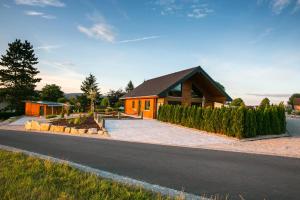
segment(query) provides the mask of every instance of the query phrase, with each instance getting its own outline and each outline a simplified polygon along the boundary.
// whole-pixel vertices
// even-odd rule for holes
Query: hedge
[[[260,107],[256,108],[237,107],[207,108],[193,106],[169,105],[163,105],[159,107],[158,115],[157,119],[164,122],[167,122],[206,131],[223,134],[234,137],[241,138],[246,138],[253,137],[260,135],[281,134],[286,132],[286,126],[285,109],[283,103],[278,105],[272,105],[264,108]]]

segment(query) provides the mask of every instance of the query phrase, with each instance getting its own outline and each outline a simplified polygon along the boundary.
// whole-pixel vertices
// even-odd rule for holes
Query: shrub
[[[18,116],[22,115],[22,113],[14,112],[0,112],[0,119],[4,119],[2,120],[7,119],[11,117]]]
[[[213,108],[191,107],[176,105],[177,106],[169,105],[163,105],[159,107],[157,119],[164,122],[168,122],[194,128],[205,131],[219,133],[239,138],[254,137],[257,135],[278,134],[284,133],[286,129],[286,124],[285,109],[283,104],[278,105],[274,105],[256,108],[257,109],[247,108],[243,106],[237,107],[226,107],[211,109]]]
[[[57,115],[48,115],[47,114],[46,119],[49,119],[57,117]]]

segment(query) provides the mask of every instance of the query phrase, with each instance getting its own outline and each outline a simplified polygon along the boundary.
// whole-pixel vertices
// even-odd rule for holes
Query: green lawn
[[[159,194],[155,194],[140,188],[133,187],[111,181],[112,180],[103,179],[91,173],[86,173],[71,167],[66,164],[59,164],[46,160],[39,159],[25,155],[21,153],[17,153],[0,150],[0,195],[1,199],[52,199],[77,199],[105,199],[109,200],[114,199],[126,199],[130,200],[139,199],[170,199]]]

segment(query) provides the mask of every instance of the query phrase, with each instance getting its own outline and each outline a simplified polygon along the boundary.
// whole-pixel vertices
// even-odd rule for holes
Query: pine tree
[[[125,89],[126,93],[127,93],[133,90],[134,88],[134,86],[131,80],[130,80],[127,85]]]
[[[91,91],[95,91],[97,95],[98,98],[100,95],[98,85],[96,78],[93,74],[89,74],[89,76],[85,78],[86,79],[82,82],[81,87],[82,92],[83,90],[84,95],[88,96],[90,92]]]
[[[8,44],[8,49],[6,50],[6,54],[1,56],[0,66],[1,64],[2,68],[0,71],[0,88],[2,88],[2,94],[7,102],[9,102],[9,107],[17,112],[24,112],[24,105],[23,100],[27,100],[32,99],[36,94],[34,90],[37,84],[42,79],[34,77],[40,72],[34,67],[38,62],[38,58],[35,56],[33,46],[27,41],[23,42],[17,38],[14,42]]]
[[[264,111],[263,112],[263,134],[266,134],[264,135],[270,134],[272,130],[271,129],[270,116],[269,107],[265,107]]]

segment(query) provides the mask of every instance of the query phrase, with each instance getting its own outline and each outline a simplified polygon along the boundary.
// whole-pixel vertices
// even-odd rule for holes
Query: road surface
[[[27,133],[15,131],[0,130],[0,144],[14,147],[80,163],[95,168],[108,171],[140,180],[159,185],[200,195],[204,194],[213,195],[218,194],[222,196],[229,194],[230,199],[240,199],[238,195],[242,195],[245,199],[287,199],[291,200],[300,198],[300,159],[279,157],[230,152],[165,146],[149,144],[143,144],[117,141],[86,138],[42,133]]]

